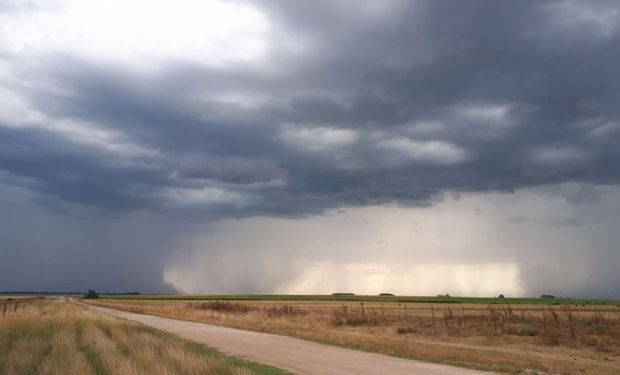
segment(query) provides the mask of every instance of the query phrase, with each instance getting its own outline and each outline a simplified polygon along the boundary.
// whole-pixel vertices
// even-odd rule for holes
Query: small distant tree
[[[546,294],[542,294],[540,298],[543,299],[555,299],[555,296],[553,295]]]
[[[498,298],[502,299],[505,298],[503,294],[499,294]]]
[[[89,289],[85,295],[84,296],[85,299],[95,299],[99,298],[99,294],[94,290]]]

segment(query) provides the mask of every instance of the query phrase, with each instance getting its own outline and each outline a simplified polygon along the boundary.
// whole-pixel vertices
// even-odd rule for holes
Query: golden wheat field
[[[615,306],[600,306],[480,305],[412,304],[408,306],[396,303],[325,302],[265,301],[261,302],[112,300],[99,300],[97,305],[179,319],[206,322],[232,327],[287,335],[319,342],[397,356],[509,373],[576,374],[620,374],[620,310]]]
[[[280,372],[276,369],[224,356],[201,345],[182,340],[172,335],[140,325],[102,315],[63,299],[13,299],[0,301],[0,374],[23,375],[29,374],[86,375],[125,374],[129,375],[176,374],[229,374],[233,375],[258,374],[275,374]]]

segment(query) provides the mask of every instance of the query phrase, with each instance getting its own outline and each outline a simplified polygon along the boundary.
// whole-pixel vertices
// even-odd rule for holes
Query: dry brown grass
[[[104,300],[94,303],[104,306],[186,320],[207,322],[244,329],[287,335],[315,341],[404,357],[427,360],[483,369],[511,372],[532,371],[557,374],[620,374],[620,312],[599,310],[588,307],[548,307],[532,306],[430,305],[405,307],[394,303],[344,303],[232,302],[212,302]]]
[[[105,316],[62,300],[38,300],[23,303],[16,309],[13,303],[3,317],[4,306],[0,306],[0,374],[97,374],[236,374],[275,373],[271,369],[247,362],[223,356],[200,345],[188,342],[171,335],[140,325]]]

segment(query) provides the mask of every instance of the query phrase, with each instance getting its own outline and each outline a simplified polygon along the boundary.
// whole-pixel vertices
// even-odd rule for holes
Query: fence
[[[11,314],[15,314],[20,311],[24,311],[33,301],[37,301],[42,299],[39,297],[29,297],[27,298],[14,298],[16,299],[11,298],[0,300],[0,318],[4,318]]]
[[[389,303],[385,304],[367,303],[289,303],[285,302],[275,303],[255,303],[239,301],[224,301],[190,302],[184,302],[161,303],[162,307],[172,307],[178,304],[182,304],[197,308],[204,304],[215,303],[221,304],[226,303],[243,305],[245,310],[249,309],[259,311],[276,309],[285,306],[300,312],[330,312],[345,309],[351,312],[370,313],[376,312],[388,316],[425,316],[440,315],[446,312],[458,313],[466,315],[487,315],[490,308],[511,316],[522,314],[536,314],[540,315],[544,312],[550,315],[552,311],[561,312],[566,312],[570,311],[573,316],[602,314],[607,315],[611,318],[616,317],[620,318],[620,306],[595,308],[570,305],[542,305],[538,307],[521,307],[517,305],[503,304],[480,305],[476,307],[456,304],[452,306],[421,305]]]

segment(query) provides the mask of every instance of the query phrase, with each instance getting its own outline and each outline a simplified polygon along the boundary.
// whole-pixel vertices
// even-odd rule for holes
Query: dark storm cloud
[[[450,2],[390,2],[382,6],[370,3],[356,8],[348,3],[325,4],[277,2],[260,4],[275,25],[278,34],[307,41],[313,50],[300,58],[278,48],[278,35],[270,46],[269,62],[278,73],[269,75],[259,66],[240,65],[226,70],[171,62],[166,64],[161,73],[149,79],[123,70],[84,62],[75,56],[55,56],[35,62],[15,61],[19,77],[29,84],[14,88],[49,119],[72,118],[90,121],[123,134],[134,142],[160,153],[149,165],[118,166],[86,148],[76,148],[46,133],[45,129],[11,131],[3,137],[2,168],[16,175],[41,180],[44,192],[70,201],[123,208],[158,208],[157,190],[178,187],[196,187],[197,178],[210,185],[231,184],[225,188],[260,197],[241,211],[304,213],[306,200],[315,208],[388,201],[423,202],[439,190],[509,190],[524,186],[572,180],[613,183],[618,181],[618,67],[620,48],[616,24],[593,17],[575,21],[558,15],[564,9],[570,15],[616,7],[612,2],[595,4],[522,2],[474,2],[460,6]],[[351,139],[333,142],[308,130],[315,128],[352,130]],[[259,101],[248,105],[220,100],[219,96],[237,93]],[[281,129],[287,123],[299,131],[297,142],[287,142]],[[246,186],[271,180],[283,180],[274,186],[251,187]],[[450,147],[462,153],[462,159],[450,154]],[[38,150],[34,153],[21,143],[17,137]],[[390,141],[405,138],[413,143]]]
[[[0,44],[0,169],[4,171],[1,182],[36,192],[39,201],[78,203],[110,213],[152,212],[210,219],[264,215],[294,217],[318,214],[332,208],[390,203],[429,206],[441,191],[473,192],[500,191],[571,181],[598,184],[617,184],[620,180],[620,67],[619,5],[613,2],[470,1],[464,4],[447,1],[329,1],[317,2],[263,1],[254,3],[270,23],[265,56],[255,61],[219,65],[201,64],[201,58],[152,59],[153,69],[129,62],[101,62],[77,51],[49,50],[36,53],[16,53]],[[27,14],[38,5],[18,6],[13,2],[0,6],[0,14]],[[100,245],[92,252],[105,252],[108,247]],[[593,198],[583,191],[580,202]],[[515,216],[515,223],[527,221],[525,217]],[[154,253],[165,252],[154,245]],[[157,273],[156,261],[150,271]]]
[[[0,204],[3,209],[0,213],[0,236],[2,243],[0,270],[0,291],[82,291],[88,288],[95,288],[99,290],[124,292],[130,290],[137,290],[154,292],[173,291],[162,279],[163,257],[177,238],[187,231],[179,223],[159,216],[142,213],[121,216],[101,209],[68,204],[51,200],[39,201],[24,189],[2,186]]]

